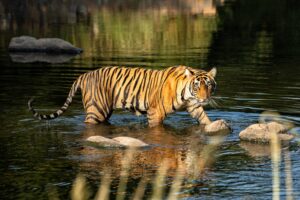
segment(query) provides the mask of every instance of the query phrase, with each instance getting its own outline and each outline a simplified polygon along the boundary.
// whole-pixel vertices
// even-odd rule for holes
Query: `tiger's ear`
[[[214,67],[208,72],[209,76],[210,74],[214,79],[217,73],[217,69]]]
[[[185,69],[184,75],[187,77],[188,77],[192,76],[192,72],[188,69]]]

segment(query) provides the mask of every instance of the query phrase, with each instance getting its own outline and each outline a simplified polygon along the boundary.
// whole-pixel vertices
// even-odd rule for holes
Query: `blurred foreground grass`
[[[142,175],[133,192],[126,189],[133,186],[127,181],[130,179],[130,171],[132,168],[132,164],[139,149],[130,148],[124,151],[121,162],[121,168],[117,182],[117,188],[112,185],[116,180],[112,174],[111,169],[107,168],[101,171],[102,176],[97,192],[92,191],[84,175],[78,174],[73,183],[70,193],[71,199],[76,200],[94,199],[99,200],[117,199],[118,200],[131,199],[135,200],[144,199],[163,199],[174,200],[189,197],[185,188],[189,188],[191,183],[195,180],[199,179],[215,162],[216,155],[219,148],[225,140],[225,136],[212,136],[208,141],[206,145],[199,151],[189,151],[185,162],[178,164],[176,169],[171,169],[171,161],[165,157],[151,177]],[[293,185],[292,164],[289,151],[287,146],[281,144],[277,134],[273,134],[271,138],[270,144],[263,145],[269,145],[272,171],[272,199],[279,200],[284,192],[286,199],[290,200],[294,199],[293,194]],[[280,121],[280,114],[267,112],[261,114],[260,122],[267,120]],[[285,188],[281,188],[280,180],[281,174],[280,166],[284,165]],[[49,191],[49,199],[59,199],[58,194],[54,191]]]
[[[184,196],[181,189],[184,184],[189,185],[190,180],[194,180],[198,177],[204,174],[205,170],[211,166],[214,162],[214,158],[217,150],[224,140],[223,136],[212,137],[200,152],[190,151],[187,156],[189,158],[189,162],[185,165],[178,165],[177,169],[173,172],[173,176],[168,176],[171,164],[171,161],[164,159],[152,177],[142,177],[137,185],[135,192],[131,193],[126,190],[131,167],[132,160],[139,149],[130,148],[124,151],[122,162],[121,160],[122,165],[119,177],[117,189],[110,187],[113,180],[110,169],[105,169],[102,173],[101,181],[96,194],[94,196],[89,186],[86,179],[82,174],[78,174],[73,183],[72,189],[70,193],[71,199],[76,200],[95,199],[100,200],[106,200],[111,198],[119,200],[128,199],[138,200],[146,197],[152,199],[162,199],[175,200]],[[49,195],[50,199],[59,199],[57,195],[54,193]]]

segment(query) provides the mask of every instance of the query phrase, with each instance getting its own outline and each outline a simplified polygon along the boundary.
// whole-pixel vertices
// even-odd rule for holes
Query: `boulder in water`
[[[45,38],[37,39],[33,37],[27,36],[22,36],[18,37],[13,37],[10,42],[8,48],[10,52],[39,52],[56,53],[77,54],[81,53],[83,50],[74,46],[68,42],[64,40],[57,38]]]
[[[137,139],[130,137],[116,137],[112,139],[107,138],[102,136],[90,136],[90,137],[86,139],[86,141],[91,142],[100,146],[105,147],[145,147],[149,146],[149,145],[138,139]]]
[[[204,131],[206,133],[210,135],[221,134],[226,134],[230,132],[231,130],[230,126],[229,125],[225,120],[221,119],[222,120],[218,120],[214,121],[211,123],[205,126]]]
[[[113,138],[114,141],[118,141],[121,144],[125,146],[134,147],[145,147],[149,146],[149,145],[138,139],[137,139],[130,137],[117,137]]]
[[[103,147],[123,147],[125,146],[119,143],[119,142],[112,139],[107,138],[102,136],[91,136],[86,139],[87,142],[91,142]]]
[[[263,123],[253,124],[249,126],[238,134],[241,140],[256,142],[266,143],[270,142],[271,138],[271,134],[273,133],[277,134],[279,139],[282,141],[290,141],[293,137],[294,136],[288,133],[288,129],[283,125],[279,123],[275,122],[271,122],[267,123]]]

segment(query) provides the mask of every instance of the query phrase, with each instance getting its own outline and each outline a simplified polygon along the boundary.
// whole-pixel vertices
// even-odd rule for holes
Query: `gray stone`
[[[71,44],[68,42],[58,38],[45,38],[37,39],[33,37],[27,36],[22,36],[18,37],[15,37],[11,39],[8,49],[12,52],[40,52],[57,53],[78,54],[82,52],[82,49],[75,47]]]
[[[227,134],[229,133],[231,129],[229,125],[225,120],[221,119],[222,120],[217,120],[205,126],[204,131],[205,133],[210,134]]]
[[[271,138],[271,134],[273,133],[277,134],[280,140],[284,141],[288,141],[292,139],[293,139],[293,135],[289,134],[288,135],[287,129],[285,126],[279,123],[275,122],[271,122],[269,123],[265,123],[253,124],[249,126],[238,134],[241,140],[266,143],[270,142]]]

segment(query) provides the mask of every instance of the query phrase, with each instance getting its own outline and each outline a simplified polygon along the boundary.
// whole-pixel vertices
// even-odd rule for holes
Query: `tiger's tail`
[[[39,119],[40,120],[51,120],[56,118],[63,114],[67,109],[71,103],[73,98],[75,95],[79,87],[80,83],[80,78],[78,78],[73,84],[71,88],[67,98],[64,104],[61,108],[50,114],[41,114],[36,111],[33,107],[34,98],[32,98],[28,101],[28,105],[29,111],[31,111],[32,112],[34,117]]]

